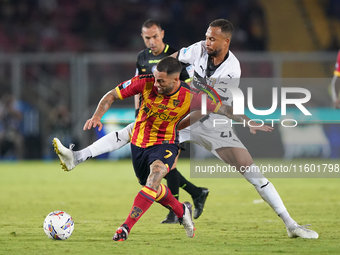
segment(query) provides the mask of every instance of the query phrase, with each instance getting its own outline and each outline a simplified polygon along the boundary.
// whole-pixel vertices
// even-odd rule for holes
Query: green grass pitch
[[[288,238],[285,227],[279,218],[266,203],[258,203],[260,198],[254,188],[243,178],[227,179],[189,179],[197,185],[210,188],[210,193],[204,212],[200,218],[195,221],[196,235],[193,239],[187,238],[181,225],[161,225],[160,221],[166,216],[167,210],[155,203],[133,228],[126,242],[112,242],[112,237],[117,227],[126,219],[135,196],[140,189],[129,160],[115,161],[106,161],[90,160],[77,167],[72,172],[63,172],[57,161],[47,162],[36,161],[12,163],[0,162],[0,254],[174,254],[340,254],[340,223],[339,178],[317,179],[270,179],[278,191],[292,217],[300,224],[312,224],[311,228],[319,233],[320,237],[316,240],[292,239]],[[72,216],[75,222],[74,234],[67,240],[61,241],[50,240],[45,234],[42,227],[45,216],[53,210],[64,210]],[[189,160],[179,160],[178,168],[184,176],[189,177]],[[181,189],[179,201],[191,200],[187,193]],[[276,161],[257,159],[256,164]],[[328,161],[315,160],[319,163]],[[314,160],[303,160],[309,163]]]

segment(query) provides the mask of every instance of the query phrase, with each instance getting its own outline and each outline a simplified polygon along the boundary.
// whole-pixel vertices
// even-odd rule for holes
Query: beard
[[[221,51],[221,49],[216,49],[216,50],[209,52],[210,51],[207,52],[210,57],[216,57]]]
[[[173,86],[170,87],[157,89],[158,94],[165,95],[166,95],[170,94],[173,90],[174,89]]]

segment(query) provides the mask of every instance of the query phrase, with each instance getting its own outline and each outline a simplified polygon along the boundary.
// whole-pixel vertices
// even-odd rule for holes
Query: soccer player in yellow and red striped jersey
[[[340,100],[339,98],[340,86],[340,49],[337,58],[337,60],[335,66],[334,75],[331,84],[331,89],[333,104],[336,109],[340,109]]]
[[[192,94],[188,85],[182,82],[181,81],[178,89],[171,94],[167,94],[167,91],[160,87],[154,86],[155,79],[153,75],[141,75],[129,80],[130,85],[124,88],[125,83],[122,84],[115,88],[120,99],[126,98],[141,92],[143,99],[140,109],[141,109],[136,119],[131,139],[131,143],[139,147],[145,148],[151,146],[162,144],[166,141],[167,144],[178,144],[176,126],[180,119],[190,112],[190,107],[193,109],[199,109],[200,105],[200,101],[196,98],[202,95],[197,93]],[[191,101],[191,104],[186,103]]]
[[[97,127],[101,130],[102,126],[100,119],[115,100],[127,98],[140,93],[143,98],[143,102],[135,123],[132,134],[131,145],[133,164],[136,176],[143,187],[135,198],[132,208],[126,220],[117,230],[113,238],[116,241],[122,241],[126,240],[130,231],[134,225],[155,201],[168,208],[172,209],[185,229],[188,237],[194,237],[194,228],[191,213],[191,204],[187,202],[182,204],[174,198],[169,189],[161,183],[162,178],[166,175],[173,165],[178,152],[178,133],[176,128],[181,119],[187,115],[190,111],[199,110],[201,106],[201,98],[202,94],[195,91],[191,91],[187,84],[179,80],[179,76],[181,69],[181,64],[177,59],[170,57],[166,57],[159,62],[154,72],[154,77],[150,75],[143,75],[135,77],[130,80],[120,84],[114,89],[108,92],[101,100],[93,116],[85,124],[84,129],[88,129]],[[207,111],[223,114],[236,121],[249,121],[248,117],[244,115],[240,116],[233,115],[231,106],[216,104],[208,99],[207,107]],[[266,130],[271,128],[265,125],[258,130]]]

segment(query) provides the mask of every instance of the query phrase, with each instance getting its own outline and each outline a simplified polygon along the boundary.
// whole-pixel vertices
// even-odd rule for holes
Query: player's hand
[[[336,100],[333,104],[334,108],[339,109],[340,109],[340,99],[336,99]]]
[[[266,125],[264,125],[257,123],[253,121],[252,120],[251,125],[250,127],[249,125],[250,131],[252,134],[256,134],[256,133],[258,130],[266,132],[272,132],[272,131],[274,128],[270,126]]]
[[[93,117],[87,120],[83,128],[84,132],[86,130],[88,130],[92,128],[98,127],[98,131],[101,131],[103,126],[103,125],[100,120],[101,119],[95,116],[93,116]]]

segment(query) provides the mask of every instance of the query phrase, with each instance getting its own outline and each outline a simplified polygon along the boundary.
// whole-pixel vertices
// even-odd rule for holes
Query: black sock
[[[202,189],[196,186],[183,177],[179,171],[177,171],[179,176],[180,181],[179,183],[180,187],[189,193],[193,199],[195,199],[199,197],[202,193]]]
[[[170,170],[168,174],[165,177],[167,181],[167,185],[169,189],[173,195],[178,201],[179,197],[179,193],[180,179],[180,175],[176,168]]]

